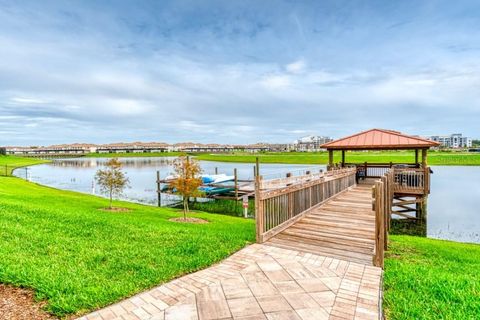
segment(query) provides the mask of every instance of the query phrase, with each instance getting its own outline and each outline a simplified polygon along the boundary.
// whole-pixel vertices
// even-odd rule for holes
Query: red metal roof
[[[365,131],[349,136],[324,144],[320,147],[332,150],[349,150],[354,149],[358,150],[387,149],[406,149],[427,148],[439,146],[439,143],[429,140],[413,136],[403,134],[397,131],[381,129],[371,129],[366,131]]]

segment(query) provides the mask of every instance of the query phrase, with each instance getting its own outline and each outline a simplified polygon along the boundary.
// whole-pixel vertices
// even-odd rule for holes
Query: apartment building
[[[442,147],[447,148],[471,148],[472,146],[472,138],[468,137],[464,137],[461,133],[454,133],[456,134],[437,136],[430,136],[429,139],[440,143]]]
[[[324,136],[319,136],[309,135],[311,136],[306,136],[299,139],[294,142],[293,146],[295,151],[306,152],[312,152],[321,150],[320,146],[325,143],[332,141],[334,140],[330,137]]]

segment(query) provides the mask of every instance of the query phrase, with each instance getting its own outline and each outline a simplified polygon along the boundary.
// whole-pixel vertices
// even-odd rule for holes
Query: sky
[[[480,138],[480,1],[368,1],[364,0],[306,1],[224,1],[8,1],[0,0],[0,145],[44,145],[80,142],[100,143],[142,141],[224,143],[287,142],[309,134],[339,137],[375,127],[422,135],[460,133]]]

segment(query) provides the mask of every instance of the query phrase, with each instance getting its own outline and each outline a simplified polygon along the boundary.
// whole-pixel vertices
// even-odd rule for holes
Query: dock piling
[[[161,171],[157,170],[157,195],[158,207],[161,207],[161,191],[160,176],[160,172]]]

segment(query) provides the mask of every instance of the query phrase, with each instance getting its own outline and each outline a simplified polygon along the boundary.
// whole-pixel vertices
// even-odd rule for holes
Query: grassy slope
[[[255,162],[256,157],[259,157],[261,163],[276,163],[299,164],[328,164],[328,155],[326,152],[310,153],[301,153],[291,152],[289,153],[269,153],[247,154],[243,153],[229,154],[204,154],[198,155],[198,159],[203,160],[231,162],[246,162],[251,163]],[[368,162],[387,163],[391,161],[399,163],[414,163],[414,152],[348,152],[346,156],[346,161],[354,163]],[[480,165],[480,153],[461,153],[439,152],[430,152],[428,156],[428,162],[432,165]],[[335,162],[341,161],[339,152],[335,152]]]
[[[5,175],[5,170],[7,170],[8,175],[10,175],[12,170],[17,167],[20,167],[44,163],[48,162],[48,160],[44,160],[33,158],[28,158],[12,156],[8,156],[0,155],[0,175]]]
[[[386,259],[384,285],[384,303],[388,319],[480,319],[480,245],[459,243],[407,236],[391,236],[390,249],[387,253]]]
[[[172,210],[118,202],[116,205],[131,208],[129,213],[111,213],[98,210],[107,205],[107,201],[101,198],[39,186],[16,178],[0,177],[0,282],[33,288],[38,298],[48,300],[48,311],[60,316],[65,314],[95,309],[183,274],[203,268],[225,257],[244,246],[248,242],[254,241],[254,221],[213,214],[194,214],[211,222],[204,225],[185,224],[167,221],[180,215]]]

